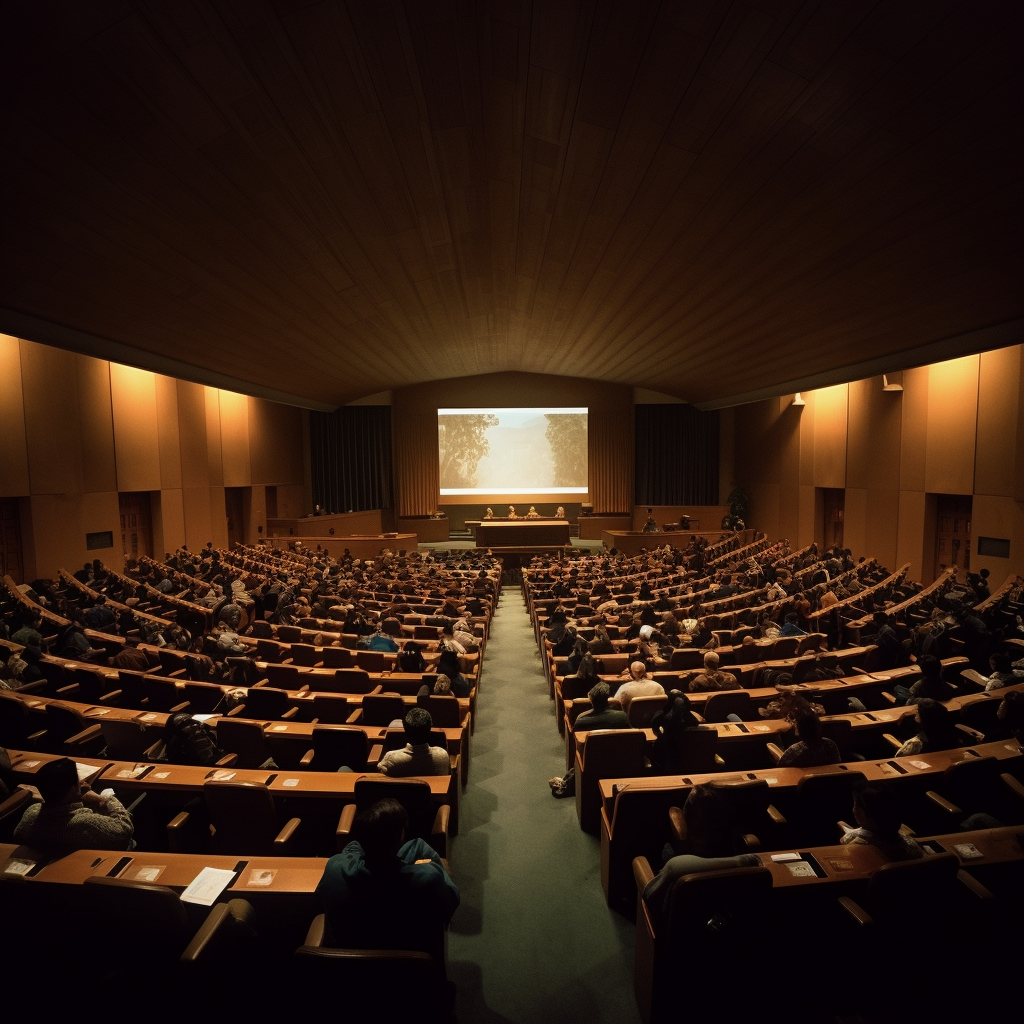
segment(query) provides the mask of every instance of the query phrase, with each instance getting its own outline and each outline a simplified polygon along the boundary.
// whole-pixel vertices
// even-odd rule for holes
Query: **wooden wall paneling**
[[[181,444],[177,390],[177,381],[173,378],[156,374],[154,383],[155,391],[159,449],[160,483],[162,490],[180,490],[182,485]]]
[[[96,557],[120,570],[122,561],[117,491],[100,493],[32,495],[30,510],[32,526],[31,553],[27,552],[26,563],[33,566],[33,578],[44,577],[55,578],[60,568],[74,569]],[[87,550],[86,532],[111,532],[113,543],[111,547]]]
[[[855,558],[862,556],[873,557],[876,553],[870,549],[868,519],[869,511],[868,490],[861,488],[846,488],[844,511],[844,546],[850,549]]]
[[[732,490],[737,485],[736,468],[736,417],[734,408],[729,408],[719,411],[719,476],[718,501],[724,502]]]
[[[930,566],[933,559],[931,548],[934,544],[934,521],[931,532],[926,534],[926,497],[923,491],[900,490],[898,505],[896,568],[905,563],[910,563],[909,578],[923,582],[932,582],[925,579],[925,567]]]
[[[849,385],[843,384],[814,391],[814,478],[816,486],[841,489],[846,487],[847,439]]]
[[[151,492],[151,503],[154,556],[157,560],[161,560],[165,553],[174,553],[177,548],[186,543],[185,521],[182,490],[177,488]]]
[[[881,377],[850,383],[849,424],[849,436],[847,456],[847,485],[898,490],[900,478],[901,437],[905,392],[884,392]]]
[[[211,487],[224,485],[224,478],[220,405],[221,393],[219,389],[204,387],[208,476],[208,483]]]
[[[215,509],[211,508],[211,496],[212,487],[186,487],[181,490],[184,525],[185,543],[191,551],[201,551],[208,541],[213,541],[213,514],[224,520],[223,499],[220,506]]]
[[[84,487],[86,492],[105,492],[118,490],[111,388],[111,365],[107,361],[78,355],[77,370]]]
[[[1024,509],[1012,496],[975,494],[972,505],[972,533],[971,571],[977,572],[984,568],[989,568],[992,589],[1001,584],[1007,575],[1024,573]],[[978,537],[1010,540],[1009,559],[978,555]]]
[[[251,484],[249,418],[249,406],[250,400],[247,396],[221,389],[219,396],[219,404],[224,486],[233,487],[244,487]]]
[[[303,476],[303,410],[251,397],[248,401],[249,454],[252,482],[258,484],[301,483]]]
[[[817,489],[812,485],[801,484],[798,489],[798,507],[799,511],[798,530],[795,536],[788,538],[792,549],[797,550],[821,538],[815,536],[818,532],[817,504]]]
[[[802,407],[793,407],[793,414],[799,425],[799,484],[804,485],[816,485],[815,465],[816,453],[815,437],[817,405],[817,392],[810,392],[806,395],[802,396],[806,404]],[[786,399],[780,399],[779,403],[780,409],[784,410],[789,407]]]
[[[227,548],[229,542],[228,538],[227,515],[225,500],[225,487],[211,486],[209,490],[210,494],[210,528],[208,540],[212,541],[215,547]]]
[[[27,445],[32,494],[79,495],[84,489],[77,375],[75,354],[23,340],[20,345]]]
[[[159,490],[161,483],[161,465],[155,375],[147,371],[110,362],[110,384],[117,469],[117,490],[123,492]]]
[[[786,405],[786,398],[779,402],[781,408],[777,424],[777,435],[780,445],[780,496],[778,528],[780,535],[791,538],[800,534],[800,506],[798,496],[801,479],[800,470],[802,440],[805,433],[802,416],[808,409]]]
[[[266,489],[263,485],[254,484],[247,492],[248,501],[245,509],[246,519],[246,535],[250,538],[248,543],[255,544],[258,540],[267,536]]]
[[[297,518],[305,514],[308,507],[305,490],[302,484],[277,485],[277,515],[282,518]]]
[[[947,494],[971,494],[974,490],[974,479],[978,402],[979,356],[967,356],[959,359],[933,364],[929,368],[929,399],[928,404],[925,490],[930,493]]]
[[[866,496],[863,555],[877,558],[881,564],[897,568],[901,563],[897,561],[900,521],[894,511],[899,508],[899,491],[868,487]],[[848,510],[843,516],[848,520]],[[847,497],[851,492],[847,488]],[[846,546],[851,547],[847,541]]]
[[[977,442],[974,481],[975,494],[1013,496],[1015,467],[1018,458],[1017,429],[1020,400],[1019,389],[1014,386],[1021,374],[1021,350],[1020,345],[981,354],[978,385],[979,399],[977,414]]]
[[[900,491],[924,491],[926,480],[926,455],[928,431],[929,377],[930,367],[926,366],[908,370],[903,373],[903,406],[901,424],[900,470]]]
[[[177,386],[178,423],[180,450],[182,454],[181,465],[182,488],[187,489],[207,487],[209,479],[205,388],[201,385],[179,380]]]
[[[11,497],[28,495],[30,491],[30,478],[21,363],[21,347],[18,339],[0,333],[0,435],[3,439],[0,449],[0,496]]]

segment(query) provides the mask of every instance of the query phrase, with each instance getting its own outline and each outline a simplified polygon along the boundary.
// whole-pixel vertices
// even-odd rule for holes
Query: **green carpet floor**
[[[632,990],[634,924],[607,908],[600,885],[600,841],[580,831],[573,800],[551,797],[546,780],[563,771],[564,755],[529,618],[519,589],[506,585],[491,626],[478,701],[479,721],[474,737],[469,785],[462,797],[460,835],[453,841],[451,867],[463,899],[451,925],[448,947],[449,977],[457,984],[459,1024],[610,1022],[628,1024],[640,1021]]]

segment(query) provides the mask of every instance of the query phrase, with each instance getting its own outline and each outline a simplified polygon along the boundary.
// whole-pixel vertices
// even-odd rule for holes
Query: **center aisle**
[[[552,798],[546,780],[562,771],[564,755],[531,626],[520,590],[506,585],[492,621],[483,670],[469,784],[461,803],[460,833],[452,845],[451,869],[463,897],[450,929],[448,948],[449,977],[458,985],[457,1011],[460,1024],[608,1022],[630,1024],[640,1021],[633,994],[633,924],[606,907],[600,882],[600,842],[580,831],[573,800]]]

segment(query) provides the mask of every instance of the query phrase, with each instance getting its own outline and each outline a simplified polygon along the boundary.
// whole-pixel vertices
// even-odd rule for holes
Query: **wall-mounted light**
[[[797,392],[794,397],[791,404],[794,407],[800,408],[805,406],[805,400],[802,398],[801,393]]]
[[[883,391],[890,392],[903,392],[902,379],[902,371],[887,375],[883,374]]]

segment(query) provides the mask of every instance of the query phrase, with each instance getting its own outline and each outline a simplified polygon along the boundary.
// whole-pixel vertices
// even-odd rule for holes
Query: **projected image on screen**
[[[440,492],[442,496],[504,494],[585,494],[587,490],[587,408],[438,409]]]

